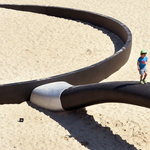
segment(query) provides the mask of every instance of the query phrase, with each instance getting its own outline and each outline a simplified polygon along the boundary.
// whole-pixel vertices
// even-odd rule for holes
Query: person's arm
[[[146,66],[148,62],[148,58],[145,63],[144,61],[144,63]]]
[[[144,63],[147,65],[148,61],[148,60]]]
[[[139,61],[137,61],[137,66],[139,71],[140,70],[139,63]]]

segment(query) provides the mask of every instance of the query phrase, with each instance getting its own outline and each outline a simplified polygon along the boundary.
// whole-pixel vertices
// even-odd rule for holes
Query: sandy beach
[[[34,150],[94,150],[150,150],[150,109],[131,105],[114,103],[93,105],[88,107],[70,112],[53,112],[36,106],[29,102],[24,102],[20,104],[10,104],[0,105],[0,150],[27,150],[25,149]],[[12,83],[31,80],[48,77],[76,70],[96,63],[112,55],[117,50],[121,48],[123,44],[119,37],[105,29],[86,24],[82,22],[38,14],[7,9],[0,8],[0,61],[1,67],[0,80],[0,84]],[[139,81],[139,74],[137,68],[137,60],[142,49],[146,49],[148,52],[147,56],[150,58],[150,31],[150,1],[146,0],[141,1],[125,0],[95,0],[83,1],[77,0],[73,1],[69,0],[42,0],[26,0],[26,3],[22,0],[0,0],[0,4],[20,4],[54,6],[64,7],[85,10],[109,16],[118,20],[128,26],[132,33],[133,39],[131,54],[129,60],[120,70],[101,82],[112,81]],[[19,122],[19,118],[24,118],[24,122]],[[147,81],[150,82],[150,76],[148,73]],[[147,66],[149,74],[150,66],[150,62]]]

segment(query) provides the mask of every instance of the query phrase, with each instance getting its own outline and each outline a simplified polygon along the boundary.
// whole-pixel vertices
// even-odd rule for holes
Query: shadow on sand
[[[135,146],[130,144],[125,140],[124,140],[119,136],[121,135],[113,134],[112,130],[108,127],[104,127],[100,124],[94,120],[93,116],[87,114],[87,112],[84,108],[77,110],[69,112],[52,112],[34,105],[30,102],[27,102],[30,107],[44,113],[44,114],[48,116],[57,122],[63,127],[71,134],[69,135],[65,135],[65,137],[66,139],[73,138],[77,140],[80,144],[91,150],[120,150],[120,148],[123,150],[138,150],[134,147]]]

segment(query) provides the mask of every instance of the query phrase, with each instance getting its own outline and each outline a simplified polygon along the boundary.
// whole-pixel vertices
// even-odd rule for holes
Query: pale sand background
[[[66,149],[75,150],[79,149],[83,150],[87,149],[94,150],[134,150],[139,149],[146,150],[150,150],[150,110],[148,109],[135,106],[122,104],[104,104],[92,106],[86,108],[87,112],[83,109],[73,112],[56,113],[34,106],[30,102],[21,104],[5,105],[0,105],[0,150],[10,150],[14,149],[23,150],[29,149],[34,150]],[[106,58],[114,53],[116,44],[119,49],[122,43],[115,35],[103,29],[94,27],[80,22],[37,14],[4,9],[0,9],[0,61],[1,67],[0,80],[0,84],[34,79],[46,77],[74,70],[90,65]],[[150,0],[134,0],[113,0],[115,1],[107,0],[74,0],[42,0],[26,0],[26,3],[22,0],[0,0],[0,4],[31,4],[42,5],[59,6],[86,10],[103,14],[116,18],[128,26],[132,32],[133,38],[132,52],[129,61],[120,70],[104,81],[139,80],[139,76],[136,64],[141,49],[145,49],[149,51],[150,45],[149,39],[150,35]],[[25,118],[23,123],[18,122],[19,118]],[[146,80],[150,81],[150,74]],[[150,64],[147,67],[149,71]],[[148,51],[148,58],[150,54]]]

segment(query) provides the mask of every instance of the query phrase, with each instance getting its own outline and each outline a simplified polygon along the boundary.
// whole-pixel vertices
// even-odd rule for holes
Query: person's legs
[[[140,81],[144,80],[143,79],[143,75],[140,76]]]
[[[145,73],[143,81],[146,85],[147,82],[146,80],[147,74],[147,68],[145,66],[144,71]]]
[[[141,75],[140,78],[140,83],[143,84],[144,84],[143,77],[143,75]]]
[[[140,76],[140,83],[143,84],[144,84],[143,80],[144,70],[142,69],[139,70]]]
[[[144,79],[147,77],[147,72],[145,72]]]
[[[146,71],[144,77],[143,82],[146,84],[147,83],[146,79],[147,75],[147,73]]]

